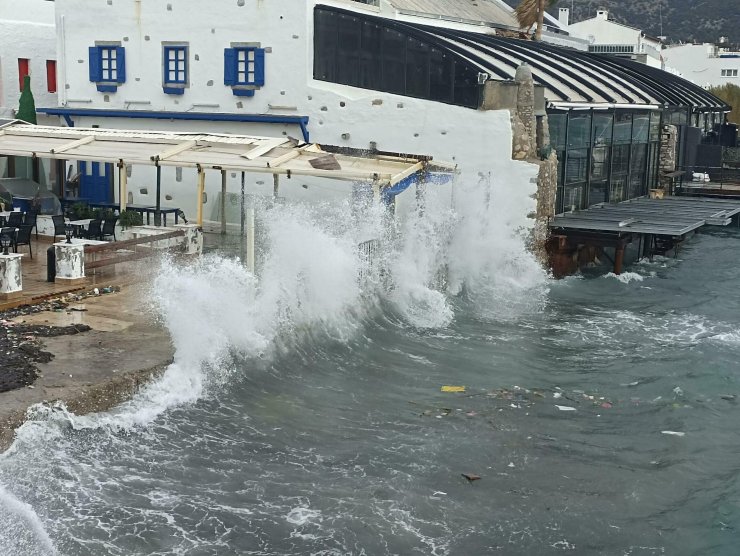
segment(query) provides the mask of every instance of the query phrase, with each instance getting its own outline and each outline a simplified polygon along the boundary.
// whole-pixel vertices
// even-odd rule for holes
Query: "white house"
[[[703,87],[721,86],[727,84],[735,84],[740,86],[740,51],[733,49],[724,41],[716,44],[711,43],[675,45],[669,46],[663,53],[666,63],[677,70],[685,78]]]
[[[30,75],[32,90],[38,106],[54,106],[57,101],[56,59],[56,48],[54,14],[54,2],[47,0],[26,0],[22,3],[12,0],[0,0],[0,118],[12,117],[17,109],[24,76]]]
[[[567,26],[568,31],[575,36],[587,40],[589,52],[614,55],[627,58],[658,68],[664,67],[661,55],[661,43],[660,39],[645,34],[641,29],[622,24],[609,19],[609,12],[605,9],[598,10],[596,16],[579,22],[569,23],[569,8],[559,8],[559,20]]]

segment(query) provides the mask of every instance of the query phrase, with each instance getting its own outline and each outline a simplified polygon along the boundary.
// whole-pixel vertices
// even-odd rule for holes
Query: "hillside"
[[[656,36],[661,35],[661,10],[662,12],[662,34],[668,36],[668,42],[691,41],[714,42],[721,36],[727,36],[733,44],[740,42],[740,0],[561,0],[550,12],[557,16],[558,7],[572,7],[571,21],[578,21],[595,16],[597,9],[604,8],[609,10],[611,19],[643,29],[646,33]],[[514,7],[518,0],[504,0]]]

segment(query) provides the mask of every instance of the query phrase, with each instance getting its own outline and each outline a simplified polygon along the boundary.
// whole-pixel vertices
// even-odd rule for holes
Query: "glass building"
[[[394,20],[340,8],[318,5],[314,12],[314,79],[478,109],[482,103],[486,80],[510,81],[521,64],[529,65],[536,84],[544,88],[552,147],[559,159],[557,212],[577,210],[602,202],[617,202],[646,195],[649,189],[657,186],[661,129],[664,124],[687,125],[708,129],[722,120],[730,107],[709,92],[675,75],[623,58],[592,53],[540,42]]]

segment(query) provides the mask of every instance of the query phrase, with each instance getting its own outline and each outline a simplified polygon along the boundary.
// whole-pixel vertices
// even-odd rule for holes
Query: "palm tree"
[[[528,31],[536,24],[535,40],[541,40],[542,31],[544,24],[544,16],[546,8],[550,7],[556,4],[558,0],[521,0],[520,4],[514,10],[520,26]]]

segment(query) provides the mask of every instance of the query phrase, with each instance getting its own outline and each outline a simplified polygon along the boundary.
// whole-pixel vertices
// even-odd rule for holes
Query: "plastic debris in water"
[[[466,473],[462,473],[462,476],[468,480],[470,482],[476,481],[481,479],[481,477],[475,474]]]
[[[663,434],[677,436],[681,437],[685,436],[685,432],[664,430],[660,432]]]
[[[441,392],[447,392],[458,393],[465,392],[466,389],[465,386],[451,386],[447,385],[449,386],[442,386],[441,388]]]
[[[570,406],[566,406],[556,405],[555,407],[561,411],[577,411],[576,408]]]

